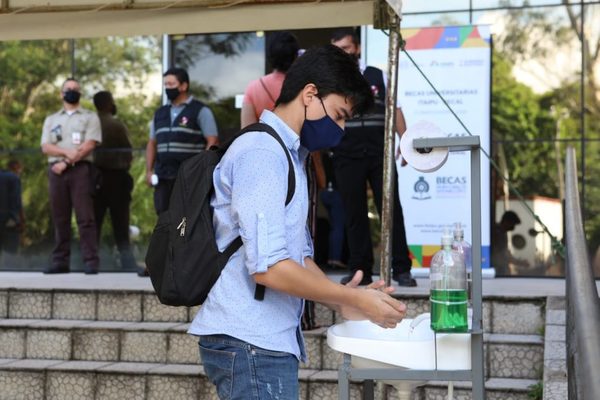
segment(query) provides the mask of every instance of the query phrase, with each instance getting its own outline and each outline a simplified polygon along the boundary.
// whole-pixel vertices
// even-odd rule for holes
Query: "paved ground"
[[[39,272],[0,272],[0,290],[9,288],[32,289],[109,290],[153,290],[149,278],[140,278],[134,273],[101,273],[97,275],[90,276],[79,273],[75,273],[55,275],[45,275]],[[483,296],[516,297],[565,296],[565,279],[543,278],[495,278],[483,280]],[[428,293],[428,279],[417,279],[418,284],[417,288],[397,288],[398,292],[404,294],[419,294],[424,295]],[[340,273],[330,273],[329,277],[337,282],[344,274]],[[596,281],[599,292],[600,290],[600,281]]]

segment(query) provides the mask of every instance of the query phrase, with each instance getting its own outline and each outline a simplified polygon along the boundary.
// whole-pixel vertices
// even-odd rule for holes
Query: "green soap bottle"
[[[468,297],[467,288],[467,279],[465,262],[461,254],[452,248],[453,236],[446,230],[442,237],[442,249],[433,256],[430,269],[430,287],[431,329],[436,332],[443,333],[463,333],[468,331],[467,310]]]

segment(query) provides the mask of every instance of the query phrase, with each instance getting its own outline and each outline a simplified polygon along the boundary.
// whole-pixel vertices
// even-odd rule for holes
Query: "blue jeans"
[[[289,400],[298,399],[299,395],[298,374],[298,359],[292,354],[263,349],[226,335],[209,335],[200,337],[199,341],[200,355],[205,372],[208,378],[217,388],[217,392],[220,400]]]

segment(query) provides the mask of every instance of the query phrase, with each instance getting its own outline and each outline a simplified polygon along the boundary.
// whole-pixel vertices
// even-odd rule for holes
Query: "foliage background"
[[[71,75],[71,41],[67,40],[49,41],[0,42],[0,166],[4,167],[9,158],[20,159],[25,169],[22,176],[23,199],[26,221],[26,229],[22,238],[22,252],[26,254],[48,253],[52,240],[52,223],[49,216],[49,204],[47,184],[47,163],[39,148],[43,120],[48,115],[59,110],[61,106],[60,87],[65,79]],[[148,88],[147,80],[160,64],[159,38],[145,37],[141,38],[108,38],[75,40],[75,77],[80,81],[82,88],[82,105],[88,109],[95,110],[90,98],[99,90],[107,90],[124,95],[115,96],[119,117],[128,126],[133,146],[139,149],[146,145],[148,125],[154,111],[160,102],[160,87]],[[137,151],[131,171],[136,183],[133,195],[131,223],[140,227],[145,237],[151,230],[155,220],[150,189],[143,183],[144,167],[143,151]],[[105,237],[112,237],[109,229],[104,229]]]

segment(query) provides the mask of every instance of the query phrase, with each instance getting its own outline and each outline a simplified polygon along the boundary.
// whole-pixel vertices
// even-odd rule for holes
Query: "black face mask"
[[[165,91],[167,98],[171,101],[175,100],[178,96],[179,96],[180,92],[178,88],[166,88]]]
[[[67,90],[63,95],[63,100],[68,103],[71,104],[78,104],[81,96],[80,92],[73,90]]]
[[[117,109],[116,105],[113,104],[111,107],[111,113],[113,116],[117,114]]]

